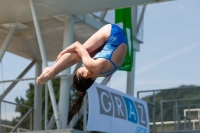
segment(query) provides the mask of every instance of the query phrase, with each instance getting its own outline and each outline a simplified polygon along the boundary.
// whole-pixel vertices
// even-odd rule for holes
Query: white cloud
[[[6,120],[12,121],[14,117],[15,118],[20,116],[20,113],[18,112],[5,112],[7,113],[2,113],[1,115],[1,119]]]
[[[156,66],[157,66],[162,63],[176,57],[186,53],[192,50],[198,46],[199,46],[200,42],[196,43],[195,43],[185,47],[180,50],[177,51],[171,54],[160,58],[154,61],[150,62],[149,63],[144,65],[145,66],[138,68],[140,69],[136,69],[136,75],[140,74],[146,71],[151,69]]]

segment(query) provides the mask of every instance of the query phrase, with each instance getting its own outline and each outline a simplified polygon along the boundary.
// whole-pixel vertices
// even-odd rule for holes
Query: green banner
[[[119,70],[130,71],[131,71],[133,63],[133,44],[132,27],[131,12],[131,8],[125,8],[123,9],[119,9],[115,10],[115,24],[116,24],[122,28],[123,28],[124,31],[127,37],[128,47],[127,53],[124,61],[122,65],[119,69]]]

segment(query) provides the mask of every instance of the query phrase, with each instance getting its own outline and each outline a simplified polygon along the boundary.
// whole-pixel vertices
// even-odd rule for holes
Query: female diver
[[[73,82],[72,86],[81,93],[79,95],[72,105],[72,108],[68,115],[68,125],[74,115],[78,112],[81,106],[82,101],[87,89],[91,86],[97,77],[105,77],[110,75],[114,73],[122,64],[126,55],[127,47],[127,42],[126,37],[122,29],[116,25],[112,24],[107,24],[100,29],[89,38],[83,45],[78,42],[74,43],[65,49],[58,55],[54,65],[51,67],[46,67],[43,72],[36,80],[36,84],[43,84],[65,69],[69,67],[82,60],[84,66],[80,67],[77,71],[73,78]]]

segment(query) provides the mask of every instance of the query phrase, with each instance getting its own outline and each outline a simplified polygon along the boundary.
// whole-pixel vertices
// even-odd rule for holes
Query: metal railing
[[[19,132],[20,131],[28,131],[32,130],[32,123],[33,113],[33,109],[32,107],[21,104],[19,104],[3,100],[2,100],[0,104],[1,105],[2,105],[2,103],[11,104],[9,105],[14,105],[17,107],[15,108],[22,107],[26,108],[25,110],[27,109],[28,110],[23,117],[22,116],[20,120],[17,121],[19,122],[13,123],[16,125],[10,125],[1,123],[0,125],[1,129],[0,127],[1,130],[0,131],[6,131],[12,133],[15,131]],[[24,122],[24,120],[28,118],[29,116],[29,129],[26,128],[28,127],[23,127],[23,128],[19,126]],[[1,117],[1,113],[0,116],[0,121],[2,120]],[[8,122],[6,123],[9,123],[9,120],[4,120]],[[1,107],[0,105],[0,110],[1,108]]]
[[[14,100],[13,98],[20,97],[19,95],[15,95],[15,93],[11,91],[13,91],[14,90],[20,93],[24,93],[26,90],[23,89],[23,91],[21,90],[22,86],[24,88],[25,85],[20,85],[21,82],[23,82],[23,84],[28,84],[32,83],[34,86],[35,82],[35,79],[37,78],[26,78],[22,79],[8,80],[0,81],[0,87],[3,86],[1,90],[4,90],[1,94],[1,91],[0,92],[0,125],[3,125],[1,126],[0,127],[0,133],[3,129],[8,128],[6,129],[10,132],[19,131],[29,131],[33,130],[33,107],[30,107],[22,104],[18,104],[10,101],[9,97],[14,97],[11,99]],[[14,124],[16,125],[11,125],[2,123],[2,113],[3,108],[2,105],[4,104],[8,104],[5,106],[12,105],[16,106],[15,108],[18,106],[22,107],[27,108],[27,112],[22,115],[20,120],[17,121],[19,122]],[[45,104],[44,125],[44,129],[47,130],[52,129],[53,125],[54,127],[55,119],[53,114],[52,116],[53,120],[52,118],[49,122],[48,119],[48,98],[49,94],[47,85],[45,83]],[[29,127],[20,127],[20,125],[23,125],[23,121],[29,116],[30,122],[29,120],[30,124]],[[78,120],[83,114],[83,109],[81,109],[82,112],[81,112],[74,117],[73,124],[71,125],[75,125]],[[70,75],[59,75],[53,78],[58,78],[66,76],[72,76]],[[6,92],[9,87],[9,91],[8,93]],[[15,83],[16,84],[11,87],[10,86]],[[12,113],[16,113],[17,112],[13,111]],[[5,99],[7,100],[2,100],[2,98]],[[9,109],[7,106],[7,110]],[[27,87],[26,89],[28,89]],[[31,106],[33,106],[32,104]]]
[[[23,104],[23,102],[18,101],[17,103],[16,98],[18,99],[25,98],[21,95],[25,95],[25,93],[28,87],[30,87],[29,85],[31,82],[32,84],[35,79],[36,78],[28,78],[26,79],[20,79],[10,80],[0,81],[0,86],[1,90],[0,95],[0,131],[3,132],[26,131],[32,130],[33,128],[32,119],[33,121],[33,107],[30,107],[33,105],[28,106]],[[23,112],[23,116],[16,110],[21,109]],[[29,122],[27,123],[28,120],[26,119],[29,119]]]
[[[192,104],[194,100],[200,100],[200,98],[196,98],[178,99],[162,100],[160,101],[156,100],[156,93],[163,91],[169,90],[171,91],[179,89],[177,88],[174,89],[168,89],[154,90],[150,90],[138,91],[137,93],[137,97],[140,98],[142,93],[144,97],[144,95],[144,93],[151,93],[151,95],[145,96],[146,97],[147,96],[151,97],[151,102],[149,102],[149,99],[147,102],[149,106],[148,108],[151,108],[152,110],[152,115],[149,114],[149,118],[150,117],[151,117],[150,128],[150,132],[153,133],[177,133],[175,132],[183,133],[196,132],[200,132],[200,110],[198,115],[195,114],[195,117],[197,117],[197,119],[192,118],[191,114],[190,116],[191,110],[195,110],[196,107],[200,108],[200,104]],[[167,108],[166,104],[169,104],[168,107],[171,106],[172,110],[169,115],[168,113],[168,121],[165,121],[164,118],[164,111],[166,115],[165,105]],[[158,112],[160,111],[160,117],[160,121],[156,121],[156,118],[159,117],[159,116],[155,113]],[[183,114],[185,109],[187,109],[188,113],[188,115],[180,115]],[[183,101],[187,101],[188,104],[179,104]],[[180,91],[184,90],[184,88],[181,88]],[[160,106],[160,109],[160,110],[157,110],[159,107]],[[156,103],[160,102],[160,105],[159,104]],[[171,105],[173,101],[173,105],[172,106]],[[151,110],[149,110],[149,112],[150,114]],[[170,118],[171,120],[170,122],[169,120]]]

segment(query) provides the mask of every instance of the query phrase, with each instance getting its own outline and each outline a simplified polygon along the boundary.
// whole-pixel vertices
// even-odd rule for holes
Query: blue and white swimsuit
[[[113,64],[114,68],[108,71],[99,73],[100,75],[104,76],[108,76],[115,72],[120,66],[116,66],[114,62],[111,60],[112,56],[113,53],[118,46],[120,46],[120,44],[125,43],[127,46],[127,39],[125,34],[123,30],[119,27],[117,25],[111,24],[112,28],[111,26],[111,31],[110,35],[108,39],[105,43],[102,49],[103,50],[101,50],[93,57],[94,59],[99,58],[104,58],[108,60]]]

